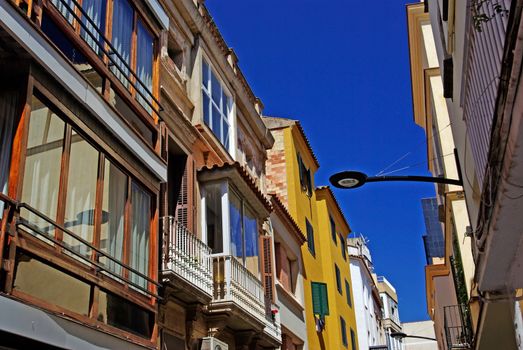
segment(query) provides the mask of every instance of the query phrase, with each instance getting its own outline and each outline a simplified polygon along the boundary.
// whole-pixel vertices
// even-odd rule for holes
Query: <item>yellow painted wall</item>
[[[333,197],[332,197],[328,188],[316,189],[318,221],[319,232],[318,236],[321,246],[322,267],[324,280],[328,286],[330,316],[326,327],[337,328],[337,332],[329,332],[329,336],[330,344],[336,344],[336,349],[344,349],[342,342],[341,332],[340,315],[346,321],[347,343],[347,349],[351,350],[351,341],[350,330],[352,329],[355,335],[355,341],[357,345],[357,331],[355,313],[353,307],[348,306],[345,284],[346,279],[351,287],[351,300],[353,306],[352,289],[352,283],[350,273],[350,265],[347,251],[345,260],[342,256],[342,244],[338,234],[335,243],[332,237],[331,231],[330,216],[334,219],[337,233],[342,235],[345,241],[350,231],[342,214],[338,209]],[[339,267],[341,278],[341,294],[337,288],[335,265]],[[346,249],[346,244],[343,248]]]
[[[350,328],[356,333],[355,315],[353,309],[349,308],[346,301],[344,280],[347,279],[351,286],[349,261],[343,260],[339,240],[337,246],[332,242],[330,232],[329,211],[333,208],[332,203],[327,207],[327,200],[318,201],[314,189],[310,198],[301,188],[297,154],[299,152],[305,165],[311,170],[312,187],[315,188],[314,179],[314,173],[318,170],[315,162],[296,125],[284,129],[284,138],[287,179],[288,208],[291,215],[306,234],[306,218],[310,222],[314,230],[315,248],[315,257],[311,254],[307,242],[301,247],[304,270],[304,296],[308,343],[309,350],[345,349],[342,344],[340,322],[341,314],[347,323],[347,333],[348,345],[347,349],[351,349]],[[321,333],[316,332],[312,303],[311,282],[322,282],[327,283],[330,315],[326,317],[326,327]],[[348,234],[349,228],[345,225],[340,213],[336,210],[333,214],[340,233]],[[343,295],[339,294],[337,290],[334,265],[334,261],[338,264],[342,277]]]

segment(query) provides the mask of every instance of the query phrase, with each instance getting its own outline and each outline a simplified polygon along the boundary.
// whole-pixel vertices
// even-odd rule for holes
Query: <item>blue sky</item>
[[[326,185],[332,173],[343,170],[358,170],[374,175],[407,153],[406,157],[389,170],[411,166],[395,175],[428,175],[424,131],[413,122],[405,6],[405,0],[387,0],[363,1],[335,0],[324,2],[309,0],[207,0],[206,4],[229,46],[235,50],[240,60],[239,64],[254,92],[265,104],[265,114],[300,119],[321,165],[316,177],[316,185]],[[334,191],[353,230],[369,238],[376,272],[387,277],[395,286],[399,295],[400,316],[403,322],[428,319],[426,310],[424,270],[425,261],[421,236],[425,231],[421,209],[420,198],[434,196],[434,186],[430,184],[412,183],[373,183],[351,191]]]

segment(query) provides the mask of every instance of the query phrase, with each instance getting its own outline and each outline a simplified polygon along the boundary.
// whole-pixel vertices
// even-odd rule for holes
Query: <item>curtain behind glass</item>
[[[132,186],[132,212],[131,241],[130,266],[145,275],[148,275],[149,248],[151,199],[149,195],[137,185],[133,183]],[[143,278],[131,272],[131,281],[147,289],[147,281]]]
[[[32,108],[30,117],[22,193],[22,201],[35,208],[54,220],[56,219],[58,194],[60,175],[61,161],[65,123],[53,113],[39,100],[33,96],[32,101]],[[34,225],[39,226],[44,233],[50,233],[53,229],[48,223],[28,213],[23,213],[23,217],[30,221]]]
[[[243,260],[244,254],[243,250],[242,227],[242,216],[241,209],[242,205],[240,200],[237,195],[235,195],[233,191],[229,191],[230,215],[230,243],[231,255],[235,257],[243,264]]]
[[[259,241],[258,232],[257,222],[255,217],[251,210],[245,205],[243,220],[244,231],[245,237],[245,253],[246,259],[245,265],[249,271],[250,271],[256,276],[258,276],[260,271],[259,264],[259,252],[258,245]]]
[[[8,91],[3,90],[0,94],[0,192],[7,195],[8,182],[11,157],[11,150],[13,138],[15,120],[18,120],[18,116],[16,115],[20,101],[20,93],[14,90]],[[2,218],[4,209],[3,202],[0,201],[0,219]]]
[[[74,5],[72,0],[52,0],[53,5],[57,8],[68,22],[72,25],[74,20],[72,13],[75,9],[75,5]]]
[[[133,29],[133,10],[127,0],[114,0],[113,11],[112,43],[112,44],[123,60],[122,60],[115,55],[112,56],[120,69],[119,69],[111,65],[111,69],[117,78],[127,87],[129,87],[129,69],[125,66],[124,62],[130,67],[131,42]]]
[[[79,135],[74,130],[72,134],[67,189],[67,194],[65,212],[64,226],[77,235],[88,242],[93,244],[94,216],[94,211],[95,203],[99,153],[86,141]],[[64,232],[63,241],[71,248],[82,255],[89,258],[92,250],[87,246]]]
[[[82,8],[87,14],[91,21],[88,21],[84,15],[82,17],[82,23],[86,26],[86,30],[82,25],[81,32],[81,36],[92,49],[98,54],[100,54],[100,44],[102,44],[100,35],[97,31],[104,32],[106,0],[82,0]],[[94,22],[95,26],[90,22]]]
[[[138,78],[146,87],[137,82],[137,90],[141,92],[145,97],[145,99],[137,93],[137,101],[150,113],[152,112],[152,108],[145,101],[152,102],[152,98],[151,94],[152,90],[153,53],[154,46],[153,43],[153,38],[148,31],[140,21],[138,21],[137,32],[137,74]]]
[[[104,184],[102,206],[102,220],[100,242],[100,249],[119,261],[122,261],[123,257],[124,221],[128,179],[126,175],[110,162],[106,160],[104,174]],[[120,265],[108,259],[103,258],[100,261],[108,267],[112,271],[120,275],[122,269]]]

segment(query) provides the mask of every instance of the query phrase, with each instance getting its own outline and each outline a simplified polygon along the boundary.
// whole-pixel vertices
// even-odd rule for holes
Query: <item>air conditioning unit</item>
[[[228,344],[224,343],[224,342],[213,337],[206,337],[202,339],[202,343],[201,350],[228,350]]]

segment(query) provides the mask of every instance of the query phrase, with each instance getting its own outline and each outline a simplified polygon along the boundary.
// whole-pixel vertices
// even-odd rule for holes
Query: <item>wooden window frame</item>
[[[156,321],[157,285],[147,281],[147,290],[153,294],[147,295],[134,289],[126,281],[122,282],[105,274],[100,274],[93,266],[83,263],[62,252],[63,248],[52,246],[28,233],[19,230],[10,247],[7,258],[14,267],[16,250],[27,251],[49,264],[76,278],[88,282],[91,287],[91,298],[89,306],[89,317],[78,315],[70,311],[60,309],[56,306],[13,289],[14,271],[9,271],[4,286],[6,291],[14,296],[51,311],[67,315],[84,323],[93,324],[97,327],[104,328],[140,343],[150,346],[157,336],[157,325]],[[159,189],[150,182],[143,181],[143,176],[134,176],[137,172],[125,161],[110,150],[105,142],[98,143],[94,133],[47,91],[43,85],[29,75],[23,110],[15,133],[9,178],[8,196],[21,201],[31,110],[31,102],[34,95],[59,118],[64,122],[64,137],[62,141],[62,154],[60,164],[60,173],[57,212],[55,220],[57,224],[63,224],[67,191],[68,164],[70,155],[71,134],[73,129],[98,152],[97,177],[95,196],[95,208],[92,246],[99,248],[100,239],[103,181],[105,161],[109,161],[127,176],[128,188],[126,202],[126,213],[124,218],[123,263],[130,267],[129,257],[131,233],[129,209],[132,200],[130,194],[131,184],[135,183],[149,195],[151,199],[149,230],[149,256],[148,271],[144,272],[152,281],[158,281],[158,225]],[[155,319],[151,339],[134,336],[123,330],[97,321],[95,317],[98,305],[98,294],[101,289],[119,295],[150,312]],[[62,241],[62,233],[57,229],[53,238]],[[90,260],[97,261],[98,255],[93,251]],[[129,271],[123,268],[124,273]],[[125,273],[121,276],[126,279]]]
[[[103,79],[102,94],[104,98],[109,104],[111,87],[121,97],[125,99],[126,103],[148,128],[158,134],[159,115],[155,108],[159,110],[160,106],[154,99],[159,99],[159,55],[160,47],[159,43],[160,29],[156,28],[146,14],[146,10],[136,2],[127,0],[133,11],[133,28],[130,52],[129,66],[136,75],[137,27],[137,21],[141,21],[144,27],[151,35],[153,39],[152,80],[153,112],[149,113],[136,99],[136,90],[132,85],[127,89],[110,69],[110,61],[106,54],[99,57],[80,35],[80,25],[77,20],[73,18],[73,24],[69,23],[59,10],[52,4],[51,0],[42,1],[43,12],[61,29],[63,33],[88,60],[91,65]],[[113,0],[106,0],[104,37],[112,43],[112,30]],[[128,81],[136,82],[136,78],[132,74]],[[73,4],[76,14],[81,17],[78,8]],[[104,50],[109,50],[108,44],[103,43]],[[83,0],[76,0],[81,7]],[[159,145],[154,145],[155,150],[159,151]],[[155,135],[158,142],[160,135]],[[113,107],[116,112],[120,113]]]

